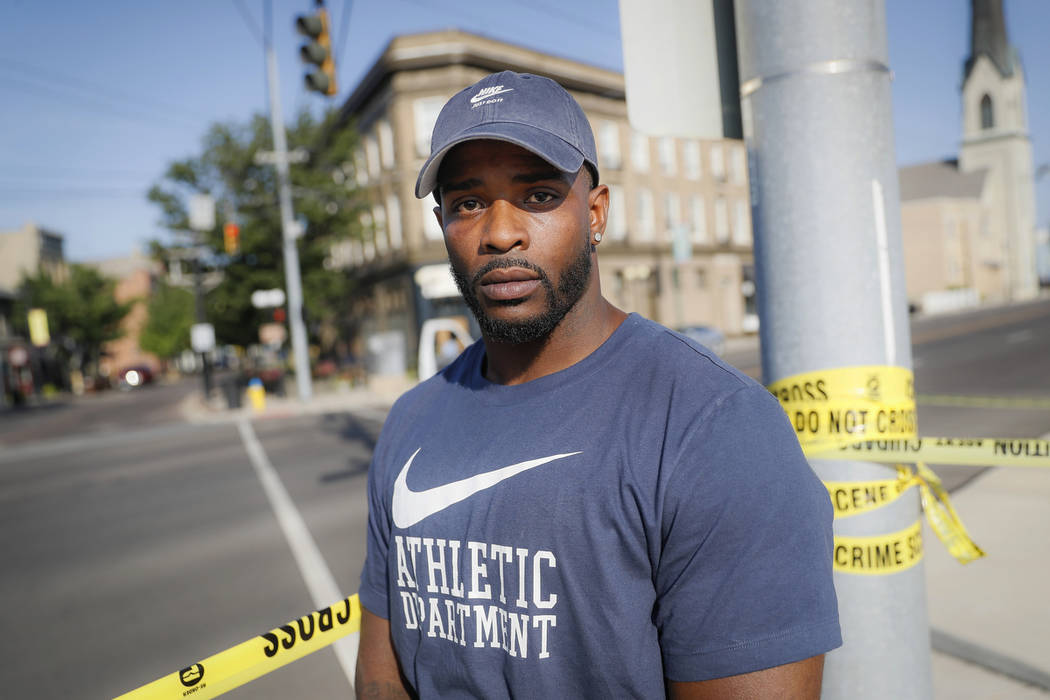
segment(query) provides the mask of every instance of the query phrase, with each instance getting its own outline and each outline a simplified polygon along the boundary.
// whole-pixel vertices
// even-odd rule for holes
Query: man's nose
[[[529,241],[524,213],[510,202],[502,199],[498,199],[490,205],[488,215],[485,220],[482,241],[482,247],[485,252],[496,253],[504,253],[516,249],[528,249]]]

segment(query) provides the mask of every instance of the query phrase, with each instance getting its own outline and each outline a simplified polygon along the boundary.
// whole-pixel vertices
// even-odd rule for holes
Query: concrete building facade
[[[26,223],[21,229],[0,232],[0,341],[11,336],[12,320],[10,316],[18,288],[24,275],[34,275],[40,270],[46,271],[56,279],[62,279],[67,270],[64,255],[64,240],[61,234],[41,228],[33,223]]]
[[[333,248],[329,263],[365,281],[369,291],[353,302],[363,335],[399,333],[410,353],[415,347],[419,327],[428,317],[453,316],[472,322],[448,272],[442,232],[433,214],[435,199],[416,200],[413,190],[418,171],[429,152],[431,132],[438,113],[449,97],[489,73],[506,69],[548,76],[568,88],[589,117],[596,138],[601,182],[610,186],[610,221],[598,256],[603,292],[616,305],[671,326],[713,325],[732,335],[752,330],[752,240],[745,151],[742,142],[733,140],[700,141],[676,138],[652,139],[629,128],[622,74],[456,30],[449,30],[394,38],[342,107],[341,124],[355,124],[362,142],[353,159],[357,187],[367,195],[363,240],[349,240]]]

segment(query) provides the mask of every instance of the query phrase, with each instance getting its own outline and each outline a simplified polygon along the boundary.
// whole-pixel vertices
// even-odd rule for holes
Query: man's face
[[[566,174],[520,146],[498,141],[480,140],[457,145],[444,159],[439,175],[440,213],[453,276],[469,307],[477,318],[486,340],[519,344],[548,337],[592,285],[591,211],[589,179],[586,173]]]

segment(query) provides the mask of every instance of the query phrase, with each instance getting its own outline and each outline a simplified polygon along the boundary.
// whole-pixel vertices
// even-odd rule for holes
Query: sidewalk
[[[964,566],[955,561],[925,524],[926,573],[929,622],[937,638],[936,646],[951,649],[951,654],[934,649],[932,669],[936,700],[1050,700],[1050,558],[1046,542],[1050,542],[1050,469],[1001,467],[988,470],[952,495],[953,502],[975,541],[986,551],[987,557]],[[356,410],[383,415],[401,392],[412,386],[406,381],[388,381],[361,388],[319,383],[314,385],[314,397],[306,405],[293,396],[281,397],[267,396],[265,411],[254,413],[245,397],[242,409],[228,410],[220,397],[205,405],[196,393],[187,398],[181,409],[190,422],[227,422],[243,417],[263,419]],[[1017,677],[1033,679],[1044,687],[1027,684]]]
[[[304,403],[295,395],[296,387],[294,382],[288,382],[284,396],[265,394],[265,407],[260,411],[254,410],[246,392],[242,395],[241,408],[229,409],[222,392],[216,391],[208,402],[196,391],[183,400],[178,409],[186,421],[193,423],[214,423],[231,422],[240,418],[270,419],[301,415],[312,415],[333,412],[360,410],[386,412],[398,397],[413,385],[409,380],[400,378],[385,378],[381,381],[371,381],[368,386],[350,387],[347,383],[314,381],[313,386],[313,395],[310,401]]]
[[[1025,671],[1037,671],[1035,680],[1050,686],[1050,562],[1047,545],[1050,540],[1050,469],[1002,467],[989,470],[952,495],[954,505],[974,539],[987,556],[964,566],[954,561],[929,529],[925,527],[928,613],[931,627],[952,637],[984,649],[969,649],[976,665],[934,650],[933,675],[936,698],[945,700],[990,699],[1048,700],[1050,689],[1030,686],[976,664],[987,664],[1008,668],[1015,662],[1014,675],[1025,675]]]

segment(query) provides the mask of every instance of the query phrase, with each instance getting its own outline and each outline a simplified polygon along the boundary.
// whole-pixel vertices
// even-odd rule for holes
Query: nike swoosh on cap
[[[464,479],[421,491],[414,491],[407,486],[407,474],[414,459],[423,448],[419,448],[409,458],[398,475],[394,485],[392,504],[392,516],[394,525],[399,528],[407,528],[444,509],[517,474],[553,461],[580,454],[580,451],[554,455],[526,461],[478,474]]]
[[[512,88],[504,89],[488,93],[483,93],[473,96],[470,100],[471,103],[476,103],[484,100],[494,96],[509,92],[515,90]]]

